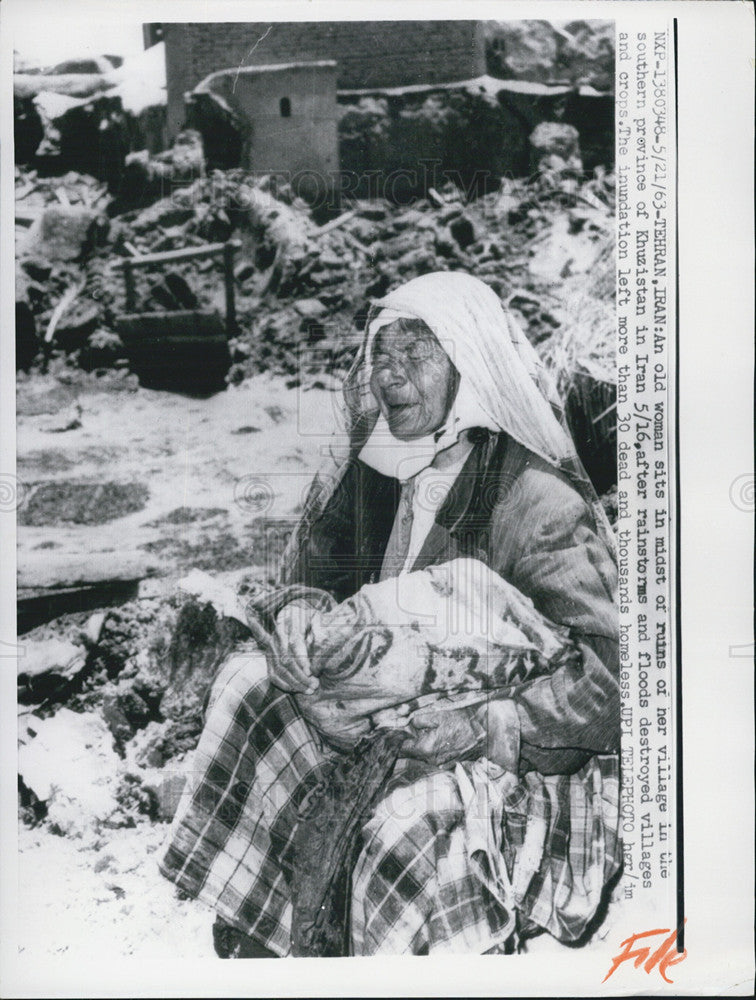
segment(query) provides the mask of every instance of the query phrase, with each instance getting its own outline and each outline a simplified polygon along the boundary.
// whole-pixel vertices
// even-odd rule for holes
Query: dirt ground
[[[261,535],[264,524],[295,516],[329,434],[335,395],[321,389],[286,388],[283,378],[261,374],[206,400],[146,389],[129,382],[86,376],[70,387],[38,375],[18,382],[17,472],[24,496],[19,513],[18,550],[19,587],[23,590],[78,579],[99,579],[131,573],[139,577],[154,575],[171,582],[182,570],[197,567],[215,572],[245,569],[265,563]]]

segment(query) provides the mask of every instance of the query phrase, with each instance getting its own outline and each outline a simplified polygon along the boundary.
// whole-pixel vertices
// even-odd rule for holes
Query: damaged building
[[[148,41],[161,38],[165,43],[169,134],[173,138],[182,127],[185,115],[184,96],[214,71],[225,68],[288,64],[293,60],[300,62],[337,61],[337,87],[342,90],[368,89],[469,80],[486,72],[482,22],[470,21],[373,21],[174,23],[147,26],[145,36]]]
[[[338,125],[336,94],[337,63],[333,59],[257,66],[215,72],[202,81],[187,98],[187,117],[189,125],[202,131],[205,145],[217,148],[223,166],[237,166],[260,173],[276,173],[283,165],[290,174],[309,178],[311,191],[299,190],[313,200],[317,197],[324,178],[334,177],[339,170]]]
[[[451,21],[156,24],[145,26],[145,44],[160,40],[165,47],[168,136],[173,139],[187,125],[202,133],[208,166],[224,169],[240,166],[257,172],[310,173],[307,183],[312,188],[314,176],[340,172],[339,184],[353,194],[372,196],[365,178],[392,177],[391,197],[415,196],[450,177],[473,195],[495,189],[502,176],[525,176],[533,171],[532,133],[541,123],[550,122],[578,130],[577,164],[588,172],[598,165],[611,167],[613,160],[613,94],[604,88],[608,79],[605,30],[580,21],[579,30],[594,41],[596,60],[574,64],[569,33],[535,21],[535,38],[524,37],[515,25],[510,32],[498,24],[494,34],[486,21]],[[554,65],[549,77],[538,63],[535,80],[529,71],[546,50]],[[491,66],[502,65],[510,80],[491,75]],[[497,60],[492,61],[489,49],[495,40]],[[297,191],[311,199],[311,190]]]

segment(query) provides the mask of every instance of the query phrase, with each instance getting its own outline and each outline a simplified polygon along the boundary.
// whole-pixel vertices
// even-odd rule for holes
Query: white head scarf
[[[481,280],[460,272],[436,272],[413,279],[373,304],[381,326],[400,316],[420,319],[430,328],[449,355],[460,375],[459,406],[452,407],[461,417],[466,409],[482,416],[482,426],[505,432],[549,463],[559,467],[577,457],[572,439],[560,420],[562,407],[543,364],[517,324],[505,311],[496,293]],[[349,376],[359,385],[361,398],[365,387],[375,410],[377,405],[369,388],[370,370],[370,351],[378,326],[374,320],[369,320],[364,346]]]

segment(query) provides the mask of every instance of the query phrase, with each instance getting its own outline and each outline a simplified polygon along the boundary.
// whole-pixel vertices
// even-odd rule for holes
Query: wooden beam
[[[125,267],[129,265],[133,268],[148,266],[154,264],[158,264],[204,258],[223,254],[226,243],[216,243],[198,247],[191,247],[142,255],[135,257],[126,258],[114,262],[114,267]],[[239,245],[237,241],[232,241]]]
[[[224,277],[226,308],[226,330],[229,338],[235,335],[237,331],[235,303],[235,295],[234,256],[237,249],[240,245],[238,241],[229,241],[223,246]]]
[[[59,301],[50,317],[44,338],[44,344],[49,345],[53,337],[59,321],[83,289],[86,282],[83,280],[77,284],[69,286]]]
[[[123,268],[125,287],[125,308],[128,313],[134,312],[136,305],[135,283],[134,279],[132,259],[128,258],[123,263]]]
[[[356,210],[349,210],[341,215],[320,227],[313,232],[313,237],[317,238],[339,227],[356,216]]]

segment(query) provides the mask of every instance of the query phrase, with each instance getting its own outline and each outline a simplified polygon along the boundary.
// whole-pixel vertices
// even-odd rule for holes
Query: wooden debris
[[[357,238],[348,232],[344,232],[342,235],[343,239],[351,246],[363,255],[369,255],[369,249],[362,244]]]
[[[35,180],[25,184],[21,187],[16,187],[14,191],[14,197],[17,202],[23,200],[30,194],[37,190],[38,185]]]
[[[44,206],[22,206],[16,205],[15,210],[15,223],[24,226],[31,226],[42,214],[44,210]]]
[[[64,314],[72,304],[85,286],[86,282],[83,280],[77,284],[70,286],[63,295],[54,310],[50,318],[44,337],[44,344],[49,345],[55,335],[55,330]]]
[[[188,247],[175,250],[146,254],[142,255],[137,252],[138,260],[129,263],[133,266],[142,267],[153,264],[159,264],[213,256],[223,253],[226,243],[214,243],[199,247]],[[123,267],[127,261],[123,260],[115,262],[114,266]],[[131,244],[123,243],[130,253],[134,249]]]
[[[355,217],[357,211],[351,210],[344,213],[335,219],[315,230],[312,235],[316,239],[321,236],[338,228],[348,221]]]

